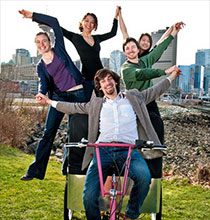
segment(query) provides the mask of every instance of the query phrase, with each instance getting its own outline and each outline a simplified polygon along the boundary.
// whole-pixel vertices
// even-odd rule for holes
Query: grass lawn
[[[5,220],[59,220],[63,219],[63,197],[65,181],[65,177],[61,173],[61,164],[52,157],[49,162],[45,180],[34,180],[26,182],[20,180],[20,178],[24,173],[34,158],[34,155],[28,155],[16,149],[0,145],[0,219]],[[163,220],[210,220],[210,189],[206,189],[199,186],[193,186],[188,184],[186,180],[180,180],[176,179],[172,181],[163,180]],[[140,219],[150,219],[146,216]]]
[[[52,159],[49,162],[48,169],[46,174],[46,178],[43,180],[21,181],[20,178],[26,171],[29,165],[35,157],[32,155],[28,155],[16,149],[4,146],[0,146],[0,214],[0,219],[5,220],[30,220],[34,219],[41,220],[58,220],[63,218],[63,197],[65,181],[65,176],[61,175],[61,164]]]

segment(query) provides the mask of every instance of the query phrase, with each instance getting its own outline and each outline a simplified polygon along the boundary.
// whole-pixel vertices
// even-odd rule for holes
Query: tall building
[[[176,65],[177,53],[177,36],[176,36],[169,45],[160,58],[152,67],[156,69],[166,69],[174,65]],[[152,48],[153,47],[154,47],[157,42],[165,32],[168,28],[164,29],[152,32],[151,34],[153,42]],[[177,79],[173,81],[171,86],[169,90],[172,91],[177,89],[178,81]],[[152,80],[154,84],[162,79],[164,77],[160,77]]]
[[[160,69],[166,69],[174,65],[176,65],[177,51],[177,38],[176,36],[174,40],[172,40],[172,41],[168,47],[164,52],[161,57],[153,66],[153,68]],[[153,46],[154,46],[164,33],[167,29],[168,28],[160,30],[151,33],[152,38],[153,42]]]
[[[179,76],[178,87],[182,93],[195,93],[195,88],[197,89],[196,93],[198,93],[198,89],[200,88],[200,69],[198,68],[194,65],[179,65],[180,70],[181,68],[182,74]],[[196,75],[195,72],[195,71],[197,71]]]
[[[14,64],[6,63],[5,64],[1,64],[0,79],[1,80],[13,80],[15,79],[14,72],[15,65]]]
[[[206,65],[205,67],[202,65],[193,64],[191,65],[180,65],[179,68],[181,69],[182,73],[179,77],[178,86],[183,93],[192,93],[198,95],[210,95],[210,65]]]
[[[110,56],[109,65],[110,69],[119,74],[120,76],[120,71],[121,65],[125,62],[126,58],[123,52],[118,50],[115,50],[111,52]]]
[[[109,68],[109,58],[101,58],[101,61],[104,68]]]
[[[210,64],[209,64],[205,66],[204,71],[204,89],[205,95],[206,95],[210,96]]]
[[[20,49],[16,49],[15,62],[15,64],[19,66],[24,65],[31,64],[31,59],[29,51],[25,49],[21,48]]]
[[[195,64],[201,65],[203,66],[210,65],[210,49],[199,49],[198,51],[197,49],[195,60]]]

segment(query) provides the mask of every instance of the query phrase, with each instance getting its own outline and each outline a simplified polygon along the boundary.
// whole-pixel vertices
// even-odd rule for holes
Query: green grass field
[[[0,220],[58,220],[63,219],[63,197],[65,181],[65,177],[61,173],[61,164],[52,157],[49,162],[48,168],[45,179],[41,181],[39,180],[34,180],[26,182],[20,180],[20,178],[24,173],[34,158],[34,155],[28,155],[16,149],[0,145]],[[175,179],[172,181],[163,180],[163,220],[210,220],[210,189],[203,188],[200,186],[195,186],[188,184],[186,180],[181,180]],[[141,218],[142,219],[149,219],[148,215]]]

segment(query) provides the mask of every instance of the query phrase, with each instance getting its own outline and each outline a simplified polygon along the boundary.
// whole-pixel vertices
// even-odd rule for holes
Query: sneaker
[[[27,181],[29,181],[33,179],[35,177],[32,177],[27,174],[26,174],[20,178],[20,180]]]

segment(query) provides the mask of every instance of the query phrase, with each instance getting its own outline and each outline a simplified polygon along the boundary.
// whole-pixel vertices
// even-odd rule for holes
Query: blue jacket
[[[74,64],[72,60],[68,54],[65,48],[63,34],[62,30],[57,19],[53,17],[46,15],[33,12],[32,20],[38,23],[44,24],[49,26],[53,29],[55,37],[55,44],[53,48],[53,50],[57,57],[59,57],[65,64],[66,68],[67,68],[69,73],[74,79],[77,85],[82,84],[84,80],[81,74],[81,73]],[[48,95],[51,99],[52,95],[53,91],[54,91],[58,90],[54,83],[52,78],[47,71],[44,63],[42,59],[41,59],[37,66],[37,72],[40,79],[39,91],[43,94],[49,93],[48,94]]]

